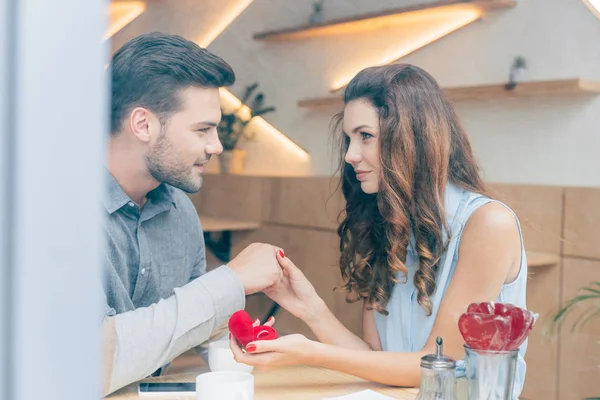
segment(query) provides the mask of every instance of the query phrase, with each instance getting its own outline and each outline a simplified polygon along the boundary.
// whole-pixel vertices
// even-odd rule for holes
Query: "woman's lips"
[[[368,175],[372,171],[355,171],[356,173],[356,178],[360,181],[362,181],[366,179]]]

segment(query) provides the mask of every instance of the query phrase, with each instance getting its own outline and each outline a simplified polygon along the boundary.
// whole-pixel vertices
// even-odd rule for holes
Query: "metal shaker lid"
[[[436,354],[430,354],[425,356],[421,358],[421,367],[434,370],[442,370],[455,369],[456,365],[455,360],[447,356],[443,356],[443,340],[439,335],[436,339]]]

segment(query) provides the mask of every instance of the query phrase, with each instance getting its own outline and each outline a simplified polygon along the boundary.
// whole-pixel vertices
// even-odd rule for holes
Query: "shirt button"
[[[144,268],[142,268],[141,273],[141,275],[145,275],[146,269]]]
[[[130,201],[128,204],[130,207],[134,207],[135,204],[134,203]]]

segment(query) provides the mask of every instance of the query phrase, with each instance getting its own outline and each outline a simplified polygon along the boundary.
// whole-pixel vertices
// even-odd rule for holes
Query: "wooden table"
[[[395,399],[414,400],[419,389],[409,388],[393,388],[370,382],[338,372],[321,368],[305,366],[295,366],[267,371],[254,370],[253,374],[255,378],[255,400],[319,400],[329,397],[341,396],[369,389],[391,397]],[[148,379],[144,381],[153,381],[166,382],[171,381],[180,382],[184,381],[193,382],[200,371],[196,370],[195,372],[185,373]],[[141,398],[137,395],[137,383],[125,388],[108,397],[107,400],[116,400],[137,399]],[[189,400],[195,398],[192,396],[153,397],[154,399],[175,400]]]

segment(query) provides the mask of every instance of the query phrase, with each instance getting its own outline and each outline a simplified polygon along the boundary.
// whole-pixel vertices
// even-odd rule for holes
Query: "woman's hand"
[[[292,334],[273,340],[267,340],[251,342],[245,347],[245,353],[234,338],[230,338],[230,346],[237,362],[254,366],[261,369],[266,369],[291,365],[308,363],[312,356],[315,342],[308,339],[304,336],[299,334]]]
[[[266,295],[296,317],[305,321],[309,318],[313,317],[324,305],[322,300],[315,291],[314,287],[297,267],[293,263],[289,258],[283,257],[278,252],[277,259],[283,270],[283,277],[277,284],[272,286],[264,291]]]

